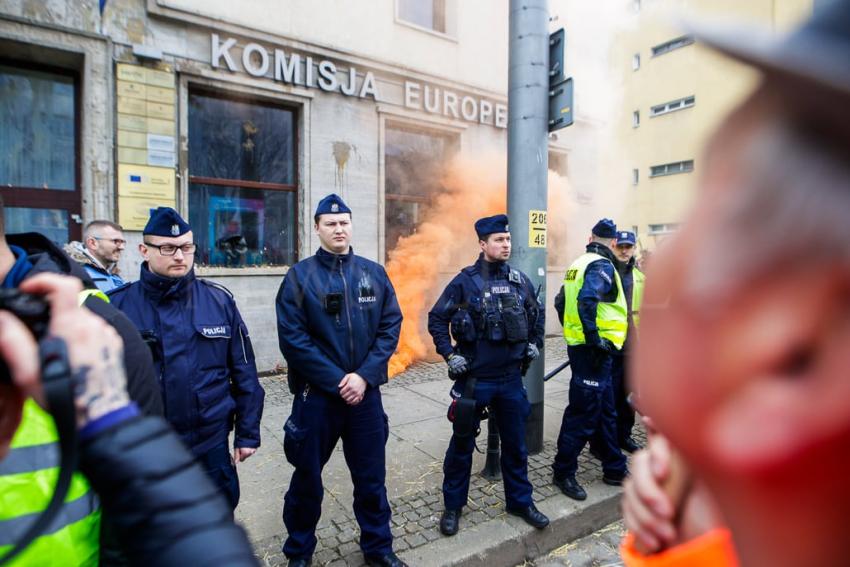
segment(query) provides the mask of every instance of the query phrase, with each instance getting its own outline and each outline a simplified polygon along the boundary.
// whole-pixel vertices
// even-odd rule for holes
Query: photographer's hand
[[[116,331],[101,318],[79,306],[78,297],[82,288],[78,279],[50,274],[42,274],[27,280],[21,284],[20,289],[24,292],[46,296],[51,308],[50,334],[64,340],[67,346],[70,362],[75,384],[75,400],[77,412],[77,425],[80,429],[90,422],[104,415],[129,404],[129,399],[126,389],[126,375],[123,363],[123,343]],[[33,338],[29,336],[27,349],[36,347]],[[30,357],[35,361],[37,374],[38,357],[30,350]]]

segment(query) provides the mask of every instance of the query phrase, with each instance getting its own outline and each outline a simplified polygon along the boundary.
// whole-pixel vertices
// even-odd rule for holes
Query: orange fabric
[[[653,555],[642,555],[634,549],[634,536],[628,532],[621,546],[621,554],[626,567],[738,567],[739,563],[733,546],[731,534],[727,528],[717,528],[687,542]]]

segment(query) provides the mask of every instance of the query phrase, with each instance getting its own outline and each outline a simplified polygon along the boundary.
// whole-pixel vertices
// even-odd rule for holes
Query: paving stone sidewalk
[[[392,529],[395,551],[408,555],[442,538],[437,527],[442,507],[442,461],[451,433],[451,426],[445,417],[451,383],[447,378],[445,363],[418,363],[382,388],[384,406],[390,422],[390,438],[387,444],[387,489],[392,511]],[[258,454],[238,468],[243,492],[236,518],[247,528],[260,561],[269,566],[287,565],[281,549],[285,536],[281,515],[283,499],[292,470],[282,452],[282,427],[291,407],[292,397],[282,376],[263,378],[266,395],[266,408],[263,418],[263,445]],[[325,496],[317,535],[319,542],[313,558],[314,565],[364,565],[358,544],[359,530],[352,511],[352,485],[342,454],[340,442],[324,471]],[[534,486],[535,502],[568,500],[551,483],[551,466],[556,450],[555,443],[568,393],[569,369],[546,384],[543,452],[529,457],[529,478]],[[461,530],[468,530],[505,516],[502,482],[491,483],[477,474],[484,465],[484,455],[475,453],[468,505],[462,518]],[[585,485],[601,484],[601,466],[585,452],[580,458],[578,480]],[[554,368],[567,357],[562,338],[552,338],[546,344],[546,371]],[[483,450],[486,443],[486,427],[478,441]],[[617,518],[610,519],[580,534],[586,534]],[[452,556],[437,564],[452,564]]]

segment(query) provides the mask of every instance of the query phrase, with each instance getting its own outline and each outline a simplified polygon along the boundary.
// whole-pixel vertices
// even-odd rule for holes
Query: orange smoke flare
[[[426,209],[414,234],[399,239],[394,249],[390,251],[386,269],[395,289],[404,317],[398,349],[389,362],[389,376],[393,377],[403,371],[411,364],[426,357],[434,349],[426,330],[427,312],[442,291],[442,285],[462,267],[473,263],[480,252],[473,226],[476,219],[506,211],[506,163],[502,157],[474,160],[456,160],[446,168],[441,181],[445,191],[436,196]],[[557,194],[551,200],[561,211],[568,205],[566,180],[550,172],[550,192],[557,187]],[[550,234],[563,243],[567,231],[562,225]]]

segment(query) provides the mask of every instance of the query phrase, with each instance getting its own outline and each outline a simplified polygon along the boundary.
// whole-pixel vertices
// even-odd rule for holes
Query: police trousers
[[[287,459],[294,468],[289,487],[284,499],[283,519],[288,535],[283,547],[284,554],[290,559],[311,557],[317,545],[315,530],[320,517],[324,491],[321,474],[338,441],[342,439],[344,456],[354,485],[353,511],[360,527],[360,547],[366,556],[382,556],[392,552],[392,536],[389,525],[391,514],[385,486],[385,445],[389,433],[387,417],[383,410],[379,388],[367,387],[363,400],[355,406],[348,405],[340,398],[306,387],[294,397],[292,412],[284,427],[284,451]]]
[[[623,354],[612,354],[612,385],[616,415],[616,438],[620,448],[624,447],[627,440],[631,437],[636,418],[635,411],[628,402],[629,388],[626,374],[628,358]],[[596,432],[590,443],[590,449],[593,454],[601,454],[599,447],[604,441],[601,429]]]
[[[569,393],[569,402],[564,412],[557,445],[558,449],[553,466],[554,477],[558,480],[575,476],[578,465],[578,457],[586,444],[598,434],[598,450],[604,474],[612,478],[622,478],[626,473],[626,458],[620,450],[617,438],[616,411],[611,376],[612,358],[609,354],[599,364],[594,365],[591,348],[585,345],[568,346],[568,354],[572,371]]]
[[[500,378],[478,379],[475,394],[477,410],[488,405],[498,425],[501,442],[501,469],[507,506],[514,509],[526,508],[532,504],[532,488],[527,475],[527,450],[525,442],[525,421],[530,411],[530,407],[519,371]],[[461,441],[453,434],[444,459],[444,473],[443,492],[445,508],[451,510],[462,509],[467,503],[475,440],[472,436]],[[466,385],[465,380],[458,380],[453,387],[451,394],[455,399],[462,394]],[[480,424],[476,414],[476,427]]]
[[[213,483],[226,498],[232,510],[237,507],[240,497],[240,490],[238,476],[232,459],[227,440],[201,455],[197,459]]]

